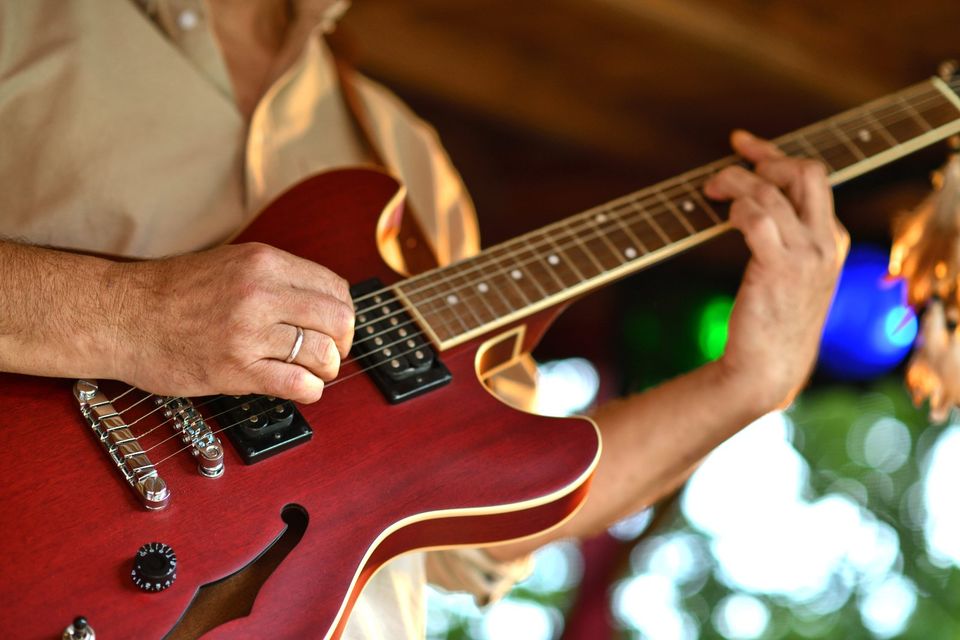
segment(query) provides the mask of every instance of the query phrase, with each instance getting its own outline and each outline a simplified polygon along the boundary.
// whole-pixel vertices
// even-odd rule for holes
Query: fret
[[[502,244],[484,251],[483,257],[487,260],[488,268],[482,272],[484,277],[489,281],[491,287],[502,296],[509,313],[525,307],[540,297],[529,298],[520,286],[519,281],[523,279],[523,271],[519,271],[520,278],[514,277],[516,271],[513,266],[514,259],[507,254]]]
[[[811,145],[815,147],[820,158],[824,160],[833,171],[840,171],[859,162],[859,158],[849,149],[841,138],[831,129],[828,122],[810,131],[810,135],[804,136]]]
[[[747,167],[747,163],[724,159],[609,204],[572,217],[493,248],[472,259],[414,279],[393,289],[412,309],[420,326],[445,347],[455,345],[509,318],[542,308],[545,301],[563,300],[573,293],[608,281],[615,273],[637,267],[647,255],[655,260],[693,239],[698,240],[728,219],[728,204],[711,202],[702,191],[705,181],[719,169],[735,163]],[[824,163],[838,181],[888,162],[908,151],[955,131],[960,120],[960,103],[939,89],[935,81],[849,111],[778,139],[777,144],[788,155],[814,158]],[[376,333],[392,325],[388,313],[399,306],[387,303],[384,317],[368,323],[358,313],[358,339],[377,339]]]
[[[613,208],[609,214],[609,220],[603,230],[610,242],[621,257],[627,261],[635,259],[647,253],[646,246],[630,232],[629,227],[625,226],[621,219],[622,213],[621,209]]]
[[[681,183],[687,195],[678,200],[678,206],[696,233],[712,228],[721,222],[721,218],[715,210],[702,195],[702,181],[697,186],[685,181]]]
[[[862,151],[855,145],[846,133],[831,120],[828,120],[828,126],[836,133],[836,137],[853,153],[857,161],[861,161],[866,159],[866,157]]]
[[[583,244],[579,239],[578,234],[570,231],[569,226],[564,226],[562,229],[566,235],[556,237],[555,241],[565,251],[566,255],[570,257],[577,270],[583,277],[583,279],[591,279],[604,272],[602,265],[591,255]]]
[[[665,196],[662,190],[656,189],[656,195],[660,201],[667,205],[668,209],[679,222],[687,233],[686,235],[691,235],[696,232],[677,207],[671,200]]]
[[[933,98],[924,101],[915,105],[915,111],[933,128],[938,128],[954,121],[960,116],[960,111],[954,103],[938,91]]]
[[[630,204],[635,211],[624,219],[635,236],[643,241],[649,252],[655,251],[671,243],[670,239],[658,225],[652,221],[651,217],[638,201],[634,200]]]
[[[473,327],[478,327],[489,323],[500,317],[488,301],[489,287],[478,272],[474,261],[467,261],[453,265],[444,271],[453,295],[459,297],[459,302],[469,313],[474,320]]]
[[[490,276],[501,287],[500,291],[509,302],[517,308],[521,308],[539,300],[543,298],[542,292],[531,283],[529,275],[513,253],[503,245],[499,245],[487,251],[486,255],[495,265],[496,276]]]
[[[838,120],[836,125],[844,131],[846,136],[865,158],[870,158],[897,145],[898,144],[869,111],[864,111],[862,115],[858,115],[845,120]]]
[[[920,126],[924,131],[928,131],[933,128],[922,116],[911,103],[910,101],[898,95],[898,101],[904,106],[906,111]]]
[[[528,242],[510,242],[510,252],[518,269],[522,269],[523,279],[519,281],[527,285],[532,284],[536,291],[530,293],[536,293],[534,300],[540,300],[550,296],[563,289],[562,285],[559,285],[556,279],[541,261],[539,254]]]
[[[646,245],[631,229],[624,219],[625,209],[621,208],[620,207],[612,217],[630,240],[633,246],[637,247],[639,251],[644,254],[651,252]]]
[[[503,276],[496,267],[492,265],[484,253],[469,261],[473,264],[472,283],[477,295],[489,309],[495,318],[504,317],[520,308],[512,303],[503,293],[503,287],[508,286]]]
[[[794,139],[805,152],[798,155],[816,159],[824,163],[830,172],[834,172],[838,169],[831,164],[807,139],[802,133],[798,132],[794,135]]]
[[[577,235],[578,239],[599,263],[604,271],[608,271],[621,265],[624,261],[614,247],[605,239],[603,233],[599,230],[599,225],[607,221],[607,214],[602,212],[592,214],[587,218],[581,220]]]
[[[799,141],[794,138],[783,137],[775,141],[779,149],[786,155],[790,157],[810,157],[809,155]]]
[[[647,208],[648,217],[648,221],[653,227],[659,231],[666,240],[666,244],[671,244],[690,235],[686,227],[681,223],[676,214],[671,211],[669,207],[661,208],[653,206]]]
[[[552,296],[568,287],[558,276],[556,269],[548,260],[548,254],[554,256],[554,261],[559,261],[558,257],[547,249],[547,242],[540,239],[528,237],[518,252],[533,280],[538,283],[545,296]]]
[[[594,232],[602,239],[609,249],[619,260],[618,266],[629,259],[624,253],[626,249],[622,242],[616,242],[611,235],[619,232],[619,229],[614,221],[611,221],[611,217],[614,213],[613,209],[608,209],[602,213],[594,216],[595,226]],[[636,247],[632,247],[633,253],[636,251]]]
[[[566,287],[571,287],[587,279],[577,270],[576,266],[572,260],[561,247],[556,244],[547,232],[541,235],[548,243],[547,253],[543,259]]]
[[[441,342],[448,340],[467,330],[467,325],[460,319],[459,314],[452,310],[445,299],[450,293],[446,291],[447,287],[443,283],[444,272],[438,272],[411,282],[409,291],[404,287],[397,287]],[[392,318],[366,327],[359,333],[358,338],[369,337],[395,325]]]
[[[875,109],[873,113],[877,121],[881,123],[892,137],[900,144],[911,140],[923,134],[926,130],[900,107],[892,103]]]

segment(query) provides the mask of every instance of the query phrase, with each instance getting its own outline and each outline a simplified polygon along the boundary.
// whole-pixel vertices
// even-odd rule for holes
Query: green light
[[[729,319],[734,300],[730,296],[722,295],[710,298],[702,307],[698,318],[697,329],[698,344],[702,355],[708,360],[714,360],[722,356],[727,340]]]

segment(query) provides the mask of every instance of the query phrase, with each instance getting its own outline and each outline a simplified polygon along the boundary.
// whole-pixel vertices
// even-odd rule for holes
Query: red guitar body
[[[157,638],[170,632],[202,587],[242,570],[273,544],[285,527],[279,515],[287,505],[298,505],[310,518],[303,537],[262,586],[249,615],[212,629],[207,638],[336,638],[342,630],[352,604],[366,581],[388,560],[411,550],[459,545],[481,545],[535,534],[563,522],[582,502],[600,451],[596,427],[585,419],[551,419],[514,410],[492,395],[477,376],[509,355],[530,350],[555,314],[556,308],[524,320],[525,330],[515,333],[522,344],[488,348],[495,336],[487,336],[437,354],[454,376],[450,384],[404,403],[389,405],[365,372],[327,389],[319,403],[298,407],[315,432],[311,441],[256,464],[246,466],[225,437],[225,475],[214,480],[199,475],[190,454],[177,455],[158,466],[171,491],[169,507],[148,512],[122,478],[81,415],[69,381],[0,374],[0,478],[4,513],[0,536],[0,625],[6,637],[57,639],[75,616],[85,616],[100,638]],[[402,189],[390,176],[357,168],[315,176],[284,194],[235,240],[264,242],[325,265],[354,283],[378,276],[387,284],[398,279],[381,258],[376,240],[398,224]],[[133,556],[141,545],[155,540],[171,545],[178,557],[177,580],[159,594],[140,591],[130,579]],[[177,449],[181,443],[176,438],[149,454],[154,464]],[[354,363],[341,369],[344,378],[359,371]]]

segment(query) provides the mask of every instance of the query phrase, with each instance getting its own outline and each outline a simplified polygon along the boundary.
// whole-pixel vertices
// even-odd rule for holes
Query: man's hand
[[[325,382],[337,376],[341,360],[349,351],[354,331],[354,312],[347,281],[321,266],[264,244],[225,245],[211,250],[164,260],[116,265],[113,276],[121,292],[114,344],[114,368],[124,381],[154,393],[171,395],[240,394],[259,393],[308,403],[319,400]],[[297,325],[305,330],[302,347],[292,364],[285,363],[295,342]]]
[[[764,413],[791,400],[807,379],[815,361],[824,322],[849,244],[849,236],[834,214],[832,195],[824,165],[814,161],[786,157],[775,145],[738,130],[731,136],[735,151],[756,166],[753,173],[741,167],[730,167],[717,173],[705,185],[705,194],[716,200],[731,200],[730,223],[742,232],[752,254],[731,315],[727,348],[720,362],[726,375],[748,391]]]

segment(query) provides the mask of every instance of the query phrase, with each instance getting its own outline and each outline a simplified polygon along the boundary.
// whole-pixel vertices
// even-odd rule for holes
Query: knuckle
[[[256,271],[267,270],[271,268],[275,263],[277,259],[278,250],[268,245],[262,243],[254,242],[243,245],[243,256],[244,268]]]
[[[332,305],[331,314],[332,329],[335,333],[334,338],[345,338],[351,336],[353,331],[355,320],[355,314],[352,306],[338,300]]]
[[[277,395],[289,399],[307,403],[314,402],[319,399],[322,392],[322,385],[311,384],[310,375],[306,370],[301,367],[289,367],[281,376],[277,382],[278,386]]]
[[[341,300],[348,301],[352,304],[352,301],[350,293],[350,287],[349,283],[346,279],[339,276],[335,276],[334,287],[337,295]]]
[[[340,356],[335,341],[329,336],[320,333],[317,340],[315,356],[320,364],[326,367],[331,368],[336,372],[339,368],[340,362]]]
[[[753,195],[757,202],[763,206],[768,207],[778,203],[782,196],[780,190],[775,186],[768,182],[761,182],[753,189]]]
[[[828,174],[826,167],[822,162],[811,159],[805,159],[800,161],[799,167],[799,171],[802,177],[808,180],[817,181],[824,181]]]

